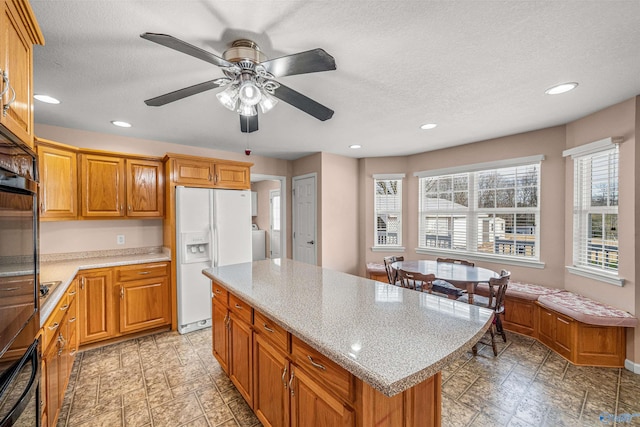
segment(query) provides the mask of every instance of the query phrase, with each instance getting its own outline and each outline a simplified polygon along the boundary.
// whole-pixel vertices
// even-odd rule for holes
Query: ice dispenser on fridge
[[[183,254],[182,263],[206,262],[211,260],[211,252],[209,231],[205,232],[196,232],[182,233],[182,246]]]

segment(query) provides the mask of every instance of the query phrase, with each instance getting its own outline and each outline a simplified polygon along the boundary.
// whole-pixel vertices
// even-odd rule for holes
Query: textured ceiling
[[[34,49],[34,90],[61,99],[61,105],[35,104],[36,123],[240,152],[249,144],[254,154],[289,159],[320,151],[355,157],[406,155],[562,124],[640,94],[640,1],[328,1],[100,0],[30,0],[47,43]],[[279,81],[336,111],[332,119],[322,122],[282,102],[269,113],[260,116],[260,130],[248,135],[240,132],[238,116],[218,104],[214,89],[161,107],[147,107],[143,100],[223,75],[218,67],[138,37],[143,32],[165,33],[221,56],[234,39],[249,38],[256,42],[269,59],[321,47],[336,59],[337,71],[282,77]],[[558,96],[544,95],[545,88],[566,81],[580,82],[577,90]],[[115,128],[110,120],[126,120],[134,125],[129,129]],[[419,125],[432,122],[439,127],[424,132]],[[354,142],[363,145],[359,151],[347,148]]]

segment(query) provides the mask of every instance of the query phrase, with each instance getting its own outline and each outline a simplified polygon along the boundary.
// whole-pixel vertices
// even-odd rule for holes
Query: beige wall
[[[638,103],[640,98],[633,98],[578,120],[567,125],[566,148],[571,148],[609,137],[623,136],[624,140],[620,145],[619,168],[619,192],[620,196],[619,213],[619,275],[626,280],[623,287],[612,285],[565,272],[564,277],[565,288],[572,291],[636,314],[640,314],[640,295],[638,288],[640,270],[636,266],[640,255],[637,236],[640,230],[639,213],[640,187],[636,170],[640,164],[635,133],[638,128]],[[564,258],[566,265],[572,265],[572,250],[571,246],[573,219],[572,214],[572,197],[567,197],[564,204],[565,220],[565,254]],[[640,327],[628,331],[627,357],[640,365]],[[573,195],[573,161],[568,157],[566,161],[565,180],[566,194]]]
[[[358,274],[359,266],[358,244],[359,240],[358,224],[359,220],[358,193],[358,160],[327,153],[322,153],[322,188],[321,193],[322,209],[322,266],[352,274]]]

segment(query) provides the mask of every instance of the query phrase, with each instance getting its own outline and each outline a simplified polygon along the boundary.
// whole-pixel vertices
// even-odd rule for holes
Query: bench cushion
[[[562,291],[557,293],[543,295],[538,298],[538,303],[542,306],[570,317],[578,321],[586,324],[603,326],[636,327],[639,320],[627,312],[605,304],[568,291]]]
[[[518,282],[510,280],[507,288],[506,295],[512,297],[533,301],[538,300],[539,296],[558,293],[563,291],[560,289],[551,288],[540,285]],[[479,283],[476,289],[476,293],[483,295],[488,295],[489,287],[487,283]]]
[[[384,264],[370,262],[366,264],[366,268],[367,274],[374,273],[385,274],[386,276],[386,270]]]

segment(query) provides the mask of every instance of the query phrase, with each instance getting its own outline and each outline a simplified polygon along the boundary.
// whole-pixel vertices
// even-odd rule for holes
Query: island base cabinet
[[[346,406],[323,386],[318,383],[309,375],[294,365],[291,370],[291,375],[290,380],[291,386],[290,390],[291,398],[291,427],[350,427],[355,426],[355,420],[354,411],[350,408]]]
[[[289,361],[284,353],[273,346],[260,334],[254,335],[254,412],[263,425],[267,427],[285,427],[289,425],[289,395],[288,384],[290,367]]]
[[[252,341],[253,335],[251,327],[246,323],[240,319],[232,312],[229,316],[229,329],[230,333],[229,352],[230,357],[229,364],[229,377],[240,393],[246,400],[250,407],[254,407],[252,399],[253,394],[252,385]]]
[[[219,363],[222,369],[228,374],[228,357],[229,345],[228,331],[229,311],[225,304],[217,303],[218,299],[213,299],[212,308],[212,327],[213,349],[213,354]]]

